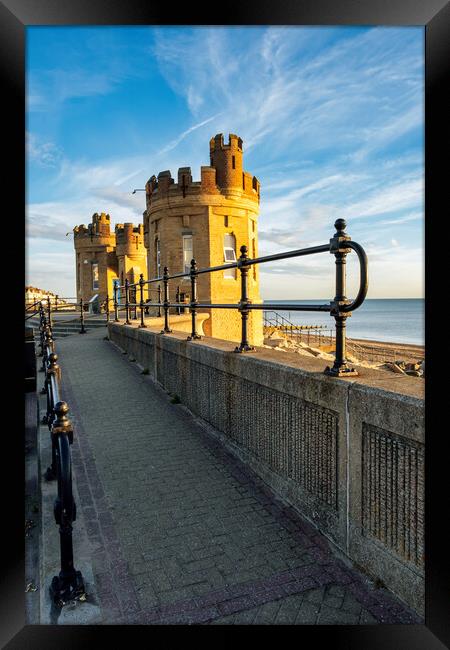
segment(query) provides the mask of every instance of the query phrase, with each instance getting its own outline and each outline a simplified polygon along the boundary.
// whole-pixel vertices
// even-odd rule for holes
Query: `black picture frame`
[[[421,25],[425,27],[426,90],[425,95],[425,181],[426,337],[427,359],[426,400],[427,441],[426,450],[426,613],[424,626],[304,626],[294,630],[301,645],[323,642],[333,648],[365,649],[382,648],[439,650],[450,645],[450,577],[445,526],[449,510],[446,476],[448,470],[446,414],[438,394],[439,334],[445,335],[445,322],[439,322],[444,306],[444,272],[446,222],[439,230],[439,215],[446,205],[448,181],[448,103],[444,100],[448,86],[448,63],[450,59],[450,5],[444,0],[368,0],[364,2],[352,0],[286,0],[277,4],[266,0],[220,3],[211,8],[190,3],[178,7],[140,0],[4,0],[0,3],[1,55],[0,60],[3,83],[3,151],[3,206],[8,198],[11,204],[3,213],[3,245],[4,261],[2,313],[2,349],[8,353],[3,365],[5,413],[9,416],[3,434],[3,475],[6,480],[3,490],[3,560],[0,625],[2,648],[83,648],[106,642],[109,635],[114,635],[113,647],[132,644],[131,636],[138,632],[153,641],[155,632],[170,633],[169,628],[105,626],[25,626],[23,502],[24,498],[22,416],[22,365],[18,360],[20,325],[18,320],[23,308],[24,265],[18,264],[24,239],[25,157],[24,111],[26,27],[33,25],[133,25],[137,24],[184,25],[242,25],[273,24],[324,25]],[[14,252],[13,262],[5,263],[7,248]],[[442,328],[433,335],[432,321]],[[271,633],[287,632],[278,625]],[[449,362],[443,358],[442,363],[445,372]],[[245,630],[253,635],[256,629]],[[439,231],[441,241],[435,241]]]

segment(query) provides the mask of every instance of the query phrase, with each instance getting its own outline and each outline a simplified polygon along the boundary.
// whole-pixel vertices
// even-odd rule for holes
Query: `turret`
[[[115,236],[110,229],[110,215],[105,213],[94,213],[92,217],[92,222],[86,227],[84,223],[73,228],[75,249],[83,249],[101,246],[115,246]]]
[[[132,223],[126,223],[124,224],[116,224],[115,230],[116,242],[116,253],[118,257],[125,255],[130,257],[141,256],[146,254],[144,246],[144,227],[142,223],[136,226]]]
[[[229,134],[229,140],[228,144],[224,144],[223,134],[218,134],[210,140],[210,166],[216,168],[216,182],[219,188],[226,193],[233,190],[243,190],[243,140],[234,134]]]
[[[99,295],[101,300],[105,300],[107,293],[112,296],[112,277],[117,276],[117,262],[114,252],[116,241],[115,233],[111,231],[111,225],[110,214],[102,213],[93,213],[91,223],[87,226],[83,224],[74,227],[74,245],[76,253],[76,287],[77,299],[89,300],[94,295]]]

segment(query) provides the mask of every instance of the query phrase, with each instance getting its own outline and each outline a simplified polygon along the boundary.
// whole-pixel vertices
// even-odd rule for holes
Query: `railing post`
[[[84,322],[84,305],[82,297],[80,300],[80,322],[81,328],[79,333],[82,334],[86,333],[87,330],[85,329]]]
[[[162,299],[161,301],[162,296],[161,285],[158,285],[157,292],[158,290],[158,317],[161,317],[161,305]]]
[[[109,322],[110,318],[109,303],[109,296],[107,292],[106,297],[106,327]]]
[[[131,288],[130,296],[131,300],[130,301],[132,306],[133,312],[133,320],[137,320],[137,291],[135,283]]]
[[[345,295],[346,289],[346,255],[352,250],[345,247],[345,242],[351,239],[345,232],[346,223],[344,219],[337,219],[335,223],[336,232],[330,242],[330,253],[335,254],[336,272],[336,295],[332,304],[330,315],[334,316],[336,325],[336,338],[335,361],[333,367],[327,367],[324,372],[329,375],[334,376],[357,376],[358,372],[347,365],[346,354],[346,319],[352,314],[341,311],[340,307],[345,305],[350,302]]]
[[[49,359],[49,354],[46,348],[49,348],[51,353],[53,350],[53,342],[51,329],[47,323],[46,323],[44,327],[44,335],[43,344],[44,342],[43,351],[43,357],[41,371],[46,372],[48,359]],[[43,394],[46,391],[42,390]]]
[[[187,337],[187,340],[197,340],[202,338],[196,331],[197,295],[197,273],[196,260],[192,258],[191,263],[190,271],[191,287],[191,297],[190,308],[192,324],[192,328],[191,335]]]
[[[56,353],[51,353],[49,356],[49,364],[47,369],[46,378],[47,402],[47,414],[43,417],[42,422],[43,424],[47,424],[51,433],[52,430],[52,426],[55,416],[53,407],[54,401],[54,397],[52,393],[52,386],[51,377],[53,376],[59,380],[61,375],[59,366],[57,362],[58,357]],[[48,481],[55,480],[57,477],[57,448],[54,436],[51,436],[52,450],[52,460],[51,464],[44,473],[44,478]]]
[[[125,280],[125,309],[126,317],[125,324],[131,324],[131,322],[129,319],[129,281],[127,277]]]
[[[241,274],[241,295],[239,311],[241,312],[241,323],[242,327],[241,334],[241,341],[240,345],[236,347],[234,351],[240,353],[244,352],[255,351],[255,348],[249,345],[248,338],[248,322],[249,310],[246,308],[249,303],[248,294],[248,273],[249,269],[246,263],[248,259],[247,248],[244,244],[240,249],[241,255],[238,262],[238,266]]]
[[[66,402],[60,401],[54,407],[55,418],[52,427],[52,434],[55,438],[57,445],[57,462],[58,496],[55,502],[54,513],[56,524],[59,525],[61,569],[59,575],[53,578],[50,588],[50,592],[53,602],[58,606],[63,606],[67,601],[78,599],[85,594],[84,582],[81,572],[74,569],[73,557],[72,524],[76,517],[76,507],[72,491],[72,477],[71,454],[70,446],[73,440],[73,431],[71,423],[67,416],[69,409]]]
[[[51,329],[52,326],[51,315],[51,304],[50,297],[48,294],[47,298],[47,302],[48,318],[48,323]]]
[[[58,307],[58,294],[56,294],[55,297],[55,311],[57,311]]]
[[[163,301],[164,309],[164,327],[161,333],[170,333],[173,331],[169,327],[169,317],[168,319],[170,301],[169,303],[169,272],[168,267],[164,267],[163,277],[164,297]]]
[[[179,286],[178,284],[176,291],[176,303],[179,303],[180,299],[180,295]],[[181,309],[182,308],[178,307],[176,309],[178,315],[182,314],[181,313]]]
[[[141,322],[139,326],[141,328],[146,328],[146,326],[144,320],[144,307],[145,309],[144,302],[144,277],[143,273],[141,273],[139,282],[140,288],[140,304]]]
[[[119,322],[118,313],[118,303],[117,298],[118,288],[116,283],[115,282],[113,286],[114,302],[114,320],[115,322]]]

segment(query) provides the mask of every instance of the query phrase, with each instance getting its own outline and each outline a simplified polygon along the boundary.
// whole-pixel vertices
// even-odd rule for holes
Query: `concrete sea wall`
[[[285,499],[289,501],[361,569],[382,582],[420,614],[424,614],[424,417],[423,379],[362,368],[357,379],[337,379],[323,375],[324,361],[260,348],[256,353],[236,354],[232,343],[215,339],[187,342],[185,333],[162,335],[154,331],[109,323],[109,338],[136,359],[169,392],[178,395],[182,403],[216,430],[224,441]]]

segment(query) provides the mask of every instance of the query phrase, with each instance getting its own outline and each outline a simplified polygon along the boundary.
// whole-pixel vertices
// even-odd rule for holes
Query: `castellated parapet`
[[[143,273],[147,278],[146,259],[146,250],[144,244],[144,231],[142,223],[136,226],[131,223],[117,224],[112,233],[110,215],[105,213],[94,213],[91,224],[75,226],[73,230],[76,255],[76,285],[77,299],[87,301],[98,293],[100,301],[105,300],[106,296],[113,297],[113,283],[118,280],[122,285],[127,277],[131,283],[139,281],[139,274]]]
[[[110,215],[103,213],[99,214],[95,213],[92,217],[92,222],[87,226],[83,224],[74,227],[73,231],[76,250],[89,249],[100,246],[115,246],[115,234],[110,232]]]
[[[260,184],[257,178],[243,169],[243,140],[236,135],[230,133],[228,143],[224,143],[223,134],[218,134],[209,142],[210,165],[200,167],[200,181],[193,181],[191,167],[180,167],[175,180],[168,169],[150,177],[146,185],[146,209],[144,213],[144,239],[148,252],[148,277],[153,278],[162,276],[164,266],[168,266],[170,273],[179,273],[189,269],[191,258],[195,257],[198,268],[217,266],[240,256],[240,246],[247,245],[249,258],[257,257],[257,222],[260,198]],[[240,298],[240,278],[237,269],[198,276],[198,298],[200,302],[237,303]],[[239,312],[215,309],[210,311],[210,318],[204,324],[205,333],[210,336],[236,341],[240,341],[241,319]],[[262,312],[250,312],[249,323],[249,340],[256,345],[262,344]],[[261,302],[259,295],[259,270],[254,266],[249,273],[249,299],[254,302]],[[179,281],[181,295],[190,300],[190,279],[186,278]]]

